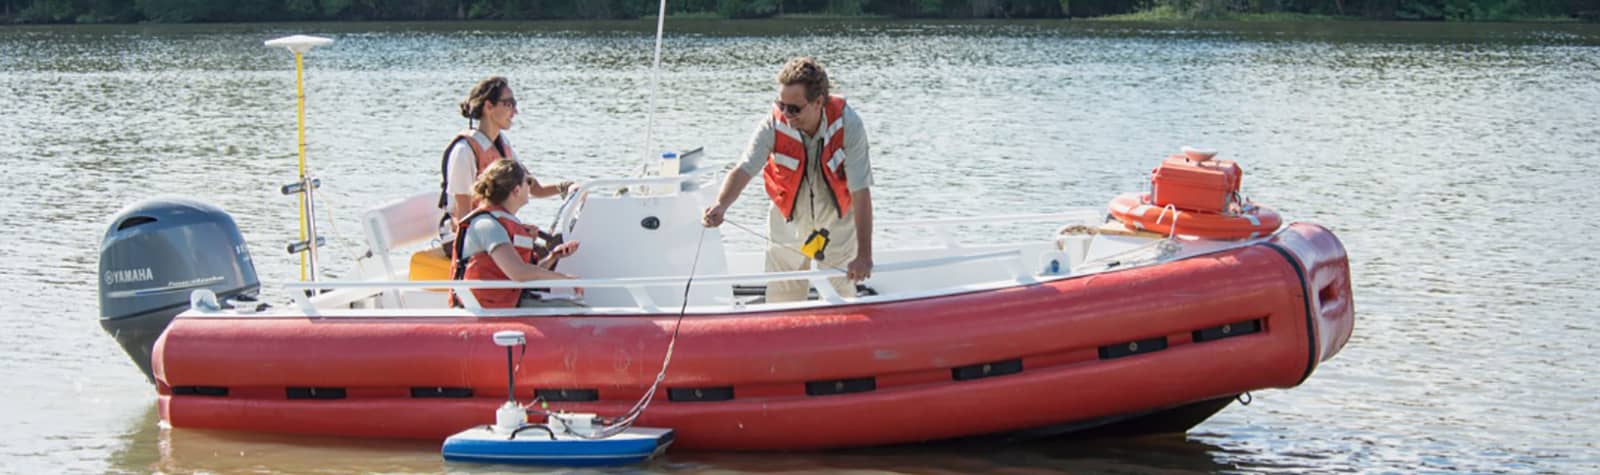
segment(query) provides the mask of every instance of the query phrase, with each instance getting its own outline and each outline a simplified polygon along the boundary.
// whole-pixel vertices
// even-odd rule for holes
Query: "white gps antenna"
[[[514,390],[515,386],[515,368],[513,358],[513,347],[525,345],[526,339],[523,332],[512,330],[504,330],[493,333],[493,340],[496,345],[506,347],[508,385],[507,402],[496,411],[496,429],[508,432],[514,432],[526,423],[527,418],[525,410],[516,402]]]

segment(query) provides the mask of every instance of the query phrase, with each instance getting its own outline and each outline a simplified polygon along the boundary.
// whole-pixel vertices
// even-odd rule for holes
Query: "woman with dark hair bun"
[[[514,280],[519,281],[569,279],[573,276],[551,270],[558,259],[571,255],[578,250],[578,241],[562,243],[546,253],[534,243],[538,228],[521,223],[516,216],[517,211],[531,200],[531,192],[536,185],[524,167],[514,160],[502,159],[490,164],[472,186],[472,199],[480,205],[464,217],[457,228],[453,255],[460,256],[452,261],[452,278],[456,280]],[[558,305],[571,305],[566,301],[541,299],[520,289],[472,289],[472,294],[483,308],[504,308]],[[461,305],[453,290],[450,299],[453,307]]]
[[[517,160],[517,156],[503,132],[511,128],[518,111],[518,103],[506,77],[494,76],[485,79],[476,84],[459,106],[461,115],[468,120],[468,128],[458,133],[444,153],[441,167],[442,179],[439,206],[447,211],[451,218],[458,221],[475,206],[471,198],[473,184],[489,164],[501,159]],[[560,194],[564,196],[574,184],[569,180],[547,187],[534,178],[531,192],[534,197],[546,197]]]

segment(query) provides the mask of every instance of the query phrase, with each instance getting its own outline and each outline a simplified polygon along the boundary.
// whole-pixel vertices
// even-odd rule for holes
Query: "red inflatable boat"
[[[878,295],[830,296],[802,304],[693,303],[683,317],[670,368],[640,424],[675,429],[680,447],[723,450],[792,450],[866,446],[997,435],[1044,436],[1089,429],[1129,432],[1177,432],[1192,427],[1246,391],[1297,386],[1347,342],[1355,322],[1345,249],[1327,229],[1296,222],[1262,239],[1241,242],[1175,241],[1136,237],[1094,236],[1052,248],[1020,247],[1022,268],[1056,255],[1041,272],[1027,269],[988,285],[946,285],[919,293],[919,279],[955,278],[1004,265],[973,261],[972,266],[912,272],[897,284],[891,263],[873,275]],[[505,352],[488,341],[494,331],[521,330],[530,342],[516,367],[517,399],[544,398],[552,409],[620,415],[647,391],[660,368],[682,302],[631,302],[632,311],[605,312],[602,308],[515,310],[384,307],[376,291],[342,301],[334,311],[301,298],[301,305],[262,310],[194,310],[178,316],[155,345],[153,358],[162,418],[174,427],[374,437],[440,439],[471,426],[493,422],[494,408],[506,400]],[[1140,241],[1176,243],[1184,249],[1141,261],[1133,257]],[[590,289],[589,298],[603,300],[603,289]]]

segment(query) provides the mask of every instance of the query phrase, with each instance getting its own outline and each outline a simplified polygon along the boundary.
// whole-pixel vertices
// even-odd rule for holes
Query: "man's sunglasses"
[[[779,110],[789,115],[799,115],[804,108],[806,104],[797,105],[784,103],[780,99],[773,102]]]

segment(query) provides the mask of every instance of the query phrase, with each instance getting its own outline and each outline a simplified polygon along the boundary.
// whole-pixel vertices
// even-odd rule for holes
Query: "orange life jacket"
[[[441,190],[438,207],[445,208],[448,204],[449,158],[456,143],[463,141],[468,144],[476,160],[476,175],[481,175],[489,165],[502,158],[513,158],[514,154],[504,146],[503,136],[497,136],[492,146],[486,148],[481,146],[475,136],[478,132],[469,128],[457,133],[446,148],[441,159]]]
[[[482,215],[488,214],[495,218],[509,234],[516,253],[525,262],[535,262],[540,257],[535,246],[534,238],[513,215],[499,207],[480,207],[467,215],[458,225],[452,255],[460,256],[464,249],[466,233],[473,220]],[[485,251],[471,256],[452,260],[451,273],[453,280],[480,280],[489,281],[510,279],[494,261],[489,252]],[[513,308],[518,306],[523,289],[471,289],[482,308]],[[450,300],[452,307],[462,306],[452,289]]]
[[[772,111],[774,122],[774,144],[767,163],[763,169],[764,182],[767,193],[787,221],[793,221],[793,212],[807,167],[806,147],[799,131],[791,125],[779,107],[775,104]],[[845,137],[842,117],[845,104],[843,96],[830,96],[824,105],[824,119],[828,120],[818,128],[823,140],[821,155],[823,174],[829,187],[832,191],[831,197],[841,217],[851,208],[851,198],[845,173],[843,148]]]

